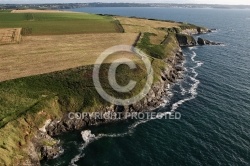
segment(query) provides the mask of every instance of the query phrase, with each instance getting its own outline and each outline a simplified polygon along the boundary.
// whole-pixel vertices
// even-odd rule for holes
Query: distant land
[[[0,4],[0,10],[13,9],[70,9],[74,8],[91,7],[163,7],[188,8],[210,8],[229,9],[250,9],[250,5],[228,5],[208,4],[184,4],[164,3],[56,3],[54,4]]]

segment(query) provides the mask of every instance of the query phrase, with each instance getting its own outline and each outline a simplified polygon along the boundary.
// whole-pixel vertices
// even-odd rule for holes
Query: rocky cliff
[[[196,45],[196,41],[193,36],[185,34],[176,34],[176,37],[178,41],[180,46],[183,47],[195,46]]]
[[[165,59],[166,64],[165,70],[163,70],[160,76],[160,81],[154,83],[151,89],[145,98],[138,102],[134,104],[128,106],[118,105],[105,105],[94,110],[97,112],[109,113],[120,112],[124,113],[129,112],[154,111],[153,110],[158,107],[164,102],[163,99],[169,96],[166,96],[169,86],[178,80],[182,78],[182,70],[183,72],[182,64],[184,57],[182,52],[180,46],[192,46],[196,45],[196,41],[191,35],[185,34],[187,31],[186,29],[183,33],[176,33],[176,40],[180,45],[171,49],[173,49],[171,56]],[[69,112],[65,112],[61,117],[51,119],[50,123],[46,125],[44,131],[38,131],[39,135],[43,135],[43,138],[49,142],[53,142],[53,144],[40,144],[41,140],[36,138],[32,139],[32,144],[35,144],[34,148],[41,150],[36,151],[40,154],[40,158],[37,158],[37,160],[44,159],[50,159],[55,157],[61,154],[62,150],[60,147],[60,143],[58,140],[54,140],[52,137],[71,130],[79,130],[85,127],[95,125],[99,125],[116,121],[112,119],[104,119],[94,118],[89,114],[84,114],[84,116],[78,119],[70,119],[68,115]],[[191,30],[192,34],[195,33],[199,33],[199,31]],[[34,158],[31,160],[35,161]]]
[[[170,58],[166,60],[169,65],[161,75],[161,81],[154,83],[151,89],[145,98],[134,104],[127,106],[120,105],[116,105],[104,106],[96,110],[96,112],[102,112],[107,114],[117,112],[121,112],[125,115],[126,112],[132,112],[151,111],[160,106],[164,102],[163,99],[167,97],[166,95],[170,84],[174,83],[177,79],[181,79],[183,70],[181,64],[184,59],[182,52],[179,48],[174,55]],[[39,131],[39,134],[45,138],[47,137],[49,142],[51,142],[51,137],[61,134],[61,133],[73,130],[79,130],[85,127],[95,125],[99,125],[116,121],[117,120],[111,119],[102,119],[92,117],[90,114],[85,114],[81,118],[77,119],[73,119],[69,118],[68,113],[65,113],[61,118],[53,119],[50,123],[45,126],[46,132]],[[52,146],[44,145],[38,143],[41,139],[33,139],[33,142],[36,142],[36,148],[41,149],[41,158],[46,159],[50,159],[55,157],[61,153],[62,151],[60,147],[60,142],[53,140],[56,143]]]

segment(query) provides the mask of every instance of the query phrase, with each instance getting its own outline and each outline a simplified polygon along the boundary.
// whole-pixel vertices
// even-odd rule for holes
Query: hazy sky
[[[93,0],[95,1],[91,0],[0,0],[0,4],[21,3],[68,3],[72,2],[72,3],[76,2],[77,3],[96,2],[111,2],[109,3],[116,2],[122,2],[139,3],[151,3],[149,2],[158,3],[194,3],[213,4],[235,4],[250,5],[250,0]]]

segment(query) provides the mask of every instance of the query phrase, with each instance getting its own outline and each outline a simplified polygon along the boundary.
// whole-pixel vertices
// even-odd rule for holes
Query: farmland
[[[1,61],[0,64],[0,81],[2,81],[27,76],[40,74],[77,67],[81,66],[90,65],[94,63],[96,59],[101,53],[103,51],[111,46],[123,44],[132,45],[137,37],[136,33],[125,34],[125,33],[100,33],[96,34],[78,34],[70,35],[38,36],[23,36],[22,43],[9,45],[0,46],[1,51],[0,56]]]
[[[93,87],[93,82],[88,79],[91,75],[91,71],[87,71],[88,78],[84,77],[73,77],[81,72],[83,76],[86,71],[81,69],[82,65],[92,70],[92,65],[100,54],[106,49],[113,46],[123,44],[132,46],[138,37],[140,31],[143,33],[138,45],[143,50],[150,54],[152,49],[153,53],[158,51],[158,47],[163,55],[149,57],[154,59],[152,64],[155,72],[154,80],[157,80],[166,63],[160,59],[167,58],[163,51],[168,45],[159,45],[166,38],[167,32],[158,28],[165,27],[179,27],[178,23],[156,21],[150,20],[120,17],[101,16],[83,13],[53,12],[55,13],[45,12],[23,12],[5,13],[0,13],[1,18],[0,27],[5,28],[18,27],[32,29],[32,33],[27,34],[23,34],[22,41],[20,44],[0,45],[1,52],[0,53],[0,81],[5,81],[0,84],[1,105],[0,110],[0,119],[2,125],[16,118],[19,114],[28,110],[35,104],[48,99],[53,95],[63,99],[64,93],[71,94],[81,93],[81,97],[72,98],[76,106],[81,105],[80,101],[86,101],[84,109],[91,108],[95,105],[101,105],[103,100],[94,98],[98,96]],[[120,57],[129,57],[134,60],[135,56],[132,56],[127,53],[120,53],[110,57],[105,62],[107,64]],[[141,72],[145,70],[137,60],[139,67],[137,75],[131,77],[137,80],[143,80],[145,72]],[[120,83],[126,83],[129,74],[124,67],[124,71],[120,69]],[[74,89],[75,82],[83,82],[83,87],[92,87],[87,89]],[[124,28],[125,33],[120,33],[115,24],[118,20]],[[177,46],[175,43],[173,48],[169,48],[170,52]],[[38,85],[43,88],[38,90]],[[72,77],[67,73],[71,73],[73,79],[69,77]],[[49,96],[44,98],[40,96]],[[113,91],[109,93],[115,94]],[[171,44],[172,40],[168,42]],[[74,86],[68,86],[69,84]],[[88,94],[87,96],[82,94]]]
[[[23,35],[55,35],[70,34],[93,33],[112,33],[119,32],[118,28],[115,21],[110,17],[106,16],[100,16],[91,14],[81,13],[70,13],[66,12],[56,13],[49,13],[45,12],[41,13],[18,13],[0,12],[0,28],[23,28]]]
[[[5,28],[19,27],[27,30],[32,29],[31,33],[26,32],[23,36],[21,44],[0,45],[1,52],[0,53],[0,81],[5,81],[0,84],[1,101],[0,99],[1,107],[0,109],[2,118],[6,117],[2,124],[10,120],[13,114],[17,115],[19,111],[26,110],[41,99],[37,98],[29,94],[33,94],[39,93],[31,89],[36,89],[34,84],[35,80],[41,80],[37,83],[44,87],[40,95],[55,91],[60,97],[63,93],[58,92],[56,87],[46,89],[45,85],[49,83],[60,84],[56,78],[55,72],[60,71],[64,74],[70,72],[74,73],[74,69],[83,66],[91,66],[102,52],[106,49],[113,46],[122,44],[133,45],[141,32],[142,34],[136,45],[150,55],[153,60],[153,66],[155,73],[155,80],[157,80],[165,65],[164,59],[171,55],[171,52],[178,47],[175,39],[175,35],[161,28],[177,28],[183,24],[172,22],[168,22],[135,18],[115,17],[95,15],[84,13],[55,12],[41,11],[37,12],[28,10],[30,11],[26,11],[4,12],[0,13],[1,18],[0,27]],[[133,59],[133,56],[124,53],[120,53],[107,59],[107,64],[120,57],[129,57]],[[93,87],[92,82],[84,80],[86,78],[79,78],[75,80],[87,83],[86,86]],[[120,33],[121,31],[117,30],[117,22],[120,22],[126,33]],[[29,85],[20,91],[20,85]],[[93,89],[87,89],[88,93],[95,93]],[[39,79],[52,76],[53,74],[53,79]],[[101,104],[101,101],[96,99],[97,103]],[[64,76],[60,77],[63,83]],[[91,108],[92,104],[86,104]],[[120,73],[122,76],[123,71],[121,69]],[[126,78],[124,75],[120,79]],[[74,90],[69,88],[69,92]],[[22,78],[20,82],[18,78]],[[67,90],[67,86],[63,88]],[[12,81],[7,80],[17,79]],[[14,89],[10,90],[11,86]],[[135,79],[141,79],[140,77]],[[14,106],[10,108],[10,105]]]
[[[158,33],[159,28],[163,27],[166,28],[178,27],[181,25],[180,23],[163,21],[153,20],[144,19],[138,18],[132,18],[117,16],[114,17],[119,20],[123,26],[125,30],[125,32],[129,33],[134,32],[145,32]]]
[[[182,24],[171,22],[164,22],[152,20],[119,17],[103,16],[84,13],[79,13],[39,11],[32,11],[0,12],[0,30],[4,32],[6,28],[22,28],[22,41],[18,44],[0,45],[0,146],[0,153],[5,155],[0,156],[0,165],[13,165],[13,161],[18,161],[26,159],[29,154],[23,150],[25,149],[39,127],[43,126],[46,119],[60,118],[66,111],[95,111],[104,106],[109,105],[97,92],[94,86],[92,78],[93,70],[93,65],[99,55],[105,50],[116,45],[135,45],[148,54],[151,61],[154,73],[154,82],[160,81],[162,72],[167,66],[164,60],[170,56],[172,51],[178,47],[174,34],[169,32],[162,28],[177,28]],[[146,70],[140,59],[132,53],[122,52],[117,52],[109,57],[101,67],[100,74],[101,84],[108,94],[121,98],[125,98],[133,96],[139,93],[144,86],[147,77]],[[130,79],[135,80],[137,83],[133,91],[126,93],[120,93],[112,90],[107,77],[110,63],[122,57],[129,58],[135,62],[138,68],[131,70],[125,65],[121,65],[117,68],[116,75],[117,82],[121,85],[126,85]]]
[[[0,72],[0,81],[33,75],[47,73],[59,70],[63,70],[80,66],[93,64],[98,55],[107,48],[119,44],[125,44],[132,45],[136,38],[137,34],[132,32],[128,34],[120,33],[122,28],[118,26],[118,21],[108,16],[100,16],[91,14],[70,12],[55,11],[23,10],[10,11],[0,13],[0,44],[4,44],[19,43],[21,38],[20,31],[22,35],[22,41],[20,44],[0,46],[1,51],[0,54],[1,61]]]

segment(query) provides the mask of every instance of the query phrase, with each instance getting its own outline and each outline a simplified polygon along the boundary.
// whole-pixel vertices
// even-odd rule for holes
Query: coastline
[[[182,115],[180,120],[161,119],[161,120],[148,119],[142,120],[124,120],[97,126],[87,127],[95,137],[90,143],[86,144],[81,135],[81,131],[86,129],[70,131],[54,137],[53,138],[61,140],[61,145],[64,150],[63,154],[54,159],[41,161],[41,165],[102,165],[107,163],[109,165],[120,165],[124,166],[129,165],[165,165],[166,161],[170,164],[187,165],[194,165],[198,163],[209,163],[215,165],[219,163],[238,163],[243,165],[249,161],[246,143],[248,139],[247,134],[249,121],[247,108],[250,102],[247,96],[250,95],[246,88],[250,86],[249,78],[246,72],[248,68],[247,37],[247,26],[250,22],[245,22],[245,11],[233,10],[213,10],[199,9],[195,10],[189,9],[154,9],[143,8],[134,11],[137,16],[142,16],[184,21],[213,28],[216,27],[217,31],[213,33],[194,35],[195,40],[200,37],[213,41],[224,42],[223,46],[199,46],[182,48],[185,58],[184,66],[185,70],[182,80],[178,80],[170,89],[171,97],[168,103],[163,107],[156,110],[157,114],[163,114],[173,110]],[[115,8],[108,13],[125,14],[133,14],[133,9],[126,8],[117,10]],[[93,8],[86,11],[99,11],[104,13],[109,9],[97,9]],[[242,27],[240,22],[243,22],[247,25]],[[225,24],[221,24],[221,20],[225,20]],[[151,13],[155,11],[154,15]],[[53,117],[47,117],[53,119]]]
[[[162,76],[162,81],[156,83],[152,85],[152,89],[150,91],[144,99],[132,105],[128,106],[116,105],[112,105],[108,107],[103,107],[95,112],[113,113],[118,112],[122,112],[122,119],[101,119],[94,117],[92,117],[88,114],[83,116],[79,119],[69,119],[68,113],[64,114],[62,118],[53,120],[50,119],[50,123],[45,124],[44,129],[45,127],[46,133],[40,130],[37,134],[42,135],[43,138],[51,140],[53,137],[69,131],[86,129],[90,126],[95,126],[104,125],[108,123],[112,123],[120,120],[124,120],[123,117],[128,111],[129,113],[136,112],[142,112],[153,111],[158,108],[164,103],[164,99],[168,98],[167,93],[169,89],[167,88],[173,84],[178,80],[182,78],[183,69],[180,67],[184,60],[184,57],[181,50],[177,50],[172,60],[172,68],[169,70],[165,70],[164,74],[166,74]],[[35,147],[42,149],[43,159],[52,159],[56,157],[61,154],[62,150],[60,146],[60,140],[53,140],[57,142],[53,147],[39,145],[38,140],[33,140],[33,143],[37,144]]]
[[[185,60],[182,51],[182,47],[192,47],[197,44],[187,42],[189,40],[183,41],[178,40],[179,46],[172,51],[172,56],[166,59],[165,60],[166,64],[170,65],[172,67],[167,66],[161,76],[161,81],[153,84],[151,90],[144,99],[132,105],[128,106],[117,105],[113,105],[96,110],[96,112],[113,113],[118,112],[122,112],[122,114],[134,112],[142,112],[153,111],[160,107],[164,102],[164,98],[169,98],[168,93],[169,87],[176,83],[177,79],[182,79],[182,75],[184,70],[182,65]],[[49,138],[56,136],[69,131],[76,130],[83,130],[83,129],[87,130],[89,126],[95,126],[104,125],[108,123],[113,123],[117,121],[124,120],[123,118],[119,119],[100,119],[92,117],[89,115],[84,115],[79,119],[70,119],[66,112],[61,119],[57,119],[53,120],[45,126],[46,130],[46,133],[42,133],[49,136]],[[55,158],[62,153],[59,140],[57,140],[58,144],[55,144],[54,148],[50,148],[46,147],[42,148],[43,150],[43,160]],[[196,29],[187,30],[182,34],[187,35],[194,35],[202,33],[206,33],[210,31],[206,31],[200,32]],[[136,46],[136,43],[133,45]]]
[[[80,120],[73,120],[68,118],[68,114],[69,108],[62,104],[58,97],[52,96],[50,101],[46,101],[46,108],[40,108],[34,112],[34,115],[29,115],[25,113],[25,116],[19,121],[24,121],[25,124],[23,128],[29,128],[29,130],[25,136],[25,142],[19,142],[20,149],[22,149],[26,152],[25,157],[20,157],[19,159],[15,159],[16,165],[23,164],[40,165],[40,159],[51,159],[56,157],[61,154],[63,150],[60,145],[60,140],[55,140],[53,137],[62,133],[73,130],[80,130],[83,128],[94,125],[101,125],[114,122],[111,120],[95,119],[88,115]],[[140,101],[130,106],[114,105],[105,105],[105,104],[98,108],[93,108],[94,111],[99,112],[135,112],[152,111],[160,106],[164,102],[163,98],[166,97],[169,85],[175,83],[177,79],[181,79],[181,73],[183,70],[181,66],[184,60],[184,57],[180,46],[186,47],[195,45],[193,37],[190,35],[201,33],[207,33],[199,30],[200,27],[182,30],[181,37],[176,35],[179,30],[172,28],[168,28],[164,29],[167,33],[171,33],[174,38],[175,39],[170,42],[179,43],[167,51],[171,55],[164,59],[165,65],[165,69],[159,74],[159,81],[155,82],[146,97]],[[80,70],[88,70],[89,66],[85,66],[73,69],[75,73]],[[39,125],[35,125],[29,122],[38,117],[40,117]],[[141,38],[140,34],[134,45],[135,47]],[[166,37],[163,42],[169,43]],[[35,104],[33,109],[37,109],[36,106],[40,104]],[[13,125],[11,124],[7,126]]]

